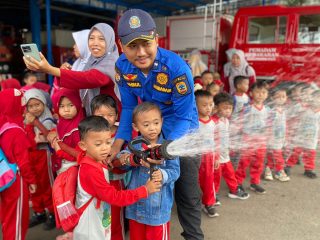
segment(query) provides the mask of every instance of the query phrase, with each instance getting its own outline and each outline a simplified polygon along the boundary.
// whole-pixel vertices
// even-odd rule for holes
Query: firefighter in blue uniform
[[[118,22],[118,32],[123,52],[116,63],[116,74],[115,79],[120,90],[122,105],[122,110],[119,127],[117,132],[116,139],[112,147],[112,158],[119,152],[124,142],[131,140],[132,126],[132,113],[135,106],[141,101],[148,101],[156,103],[160,106],[164,118],[163,129],[164,137],[169,140],[174,140],[180,137],[194,129],[198,128],[198,117],[193,90],[193,81],[190,68],[186,62],[176,54],[172,52],[158,47],[158,41],[155,30],[156,26],[154,21],[150,15],[146,12],[138,9],[132,9],[125,12]],[[179,220],[183,229],[182,235],[185,239],[196,240],[202,240],[204,238],[201,228],[201,194],[198,182],[198,173],[200,162],[199,158],[180,157],[180,162],[181,174],[175,186],[175,195],[178,212]]]

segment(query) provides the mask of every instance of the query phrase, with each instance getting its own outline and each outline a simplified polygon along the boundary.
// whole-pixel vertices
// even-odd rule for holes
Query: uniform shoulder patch
[[[184,96],[189,94],[191,93],[191,89],[186,74],[182,74],[184,75],[179,76],[173,80],[174,90],[175,88],[175,96],[178,97]]]

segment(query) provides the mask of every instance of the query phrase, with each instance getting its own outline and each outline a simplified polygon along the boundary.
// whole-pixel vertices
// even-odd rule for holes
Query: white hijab
[[[78,48],[80,55],[80,57],[74,62],[72,66],[72,70],[77,71],[82,71],[87,63],[89,58],[91,54],[88,45],[88,38],[90,30],[88,29],[84,29],[86,30],[76,31],[78,32],[73,32],[72,35],[76,45]]]
[[[224,66],[224,76],[228,77],[230,89],[230,93],[234,93],[235,91],[234,82],[234,78],[239,75],[243,76],[247,76],[249,77],[255,75],[255,71],[254,70],[248,63],[245,58],[245,55],[243,51],[237,49],[233,49],[233,50],[228,53],[227,52],[228,58],[230,55],[230,62],[226,63]],[[233,66],[231,60],[233,55],[238,55],[240,59],[240,65],[237,67]]]

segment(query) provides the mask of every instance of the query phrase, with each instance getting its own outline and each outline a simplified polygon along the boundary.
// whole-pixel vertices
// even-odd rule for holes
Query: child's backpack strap
[[[0,147],[0,192],[1,192],[8,188],[15,182],[16,178],[16,174],[18,170],[18,168],[17,164],[13,163],[14,164],[9,163],[4,153]],[[5,123],[0,129],[0,136],[6,131],[13,128],[20,128],[22,131],[23,129],[16,124],[12,123]]]

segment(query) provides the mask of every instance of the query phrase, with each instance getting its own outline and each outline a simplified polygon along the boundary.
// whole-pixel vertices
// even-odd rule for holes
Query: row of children
[[[233,95],[223,92],[219,81],[203,82],[203,90],[197,90],[195,93],[199,115],[200,127],[216,132],[217,138],[214,154],[209,157],[203,156],[199,175],[200,183],[203,193],[203,210],[211,217],[218,216],[214,207],[220,205],[218,197],[221,174],[226,181],[229,191],[229,198],[247,199],[249,195],[244,191],[243,184],[246,177],[246,171],[249,166],[250,178],[250,189],[257,193],[263,194],[267,191],[260,185],[260,178],[263,172],[266,180],[276,179],[282,182],[290,181],[290,170],[298,161],[301,155],[305,169],[304,176],[311,178],[316,178],[315,167],[316,150],[319,138],[320,116],[320,90],[312,84],[306,83],[286,83],[273,87],[263,81],[254,83],[249,88],[249,79],[245,76],[235,76],[234,81],[235,91]],[[218,92],[211,90],[211,86],[217,86]],[[210,72],[206,71],[202,74],[214,76]],[[233,165],[229,163],[231,158]]]
[[[1,111],[3,121],[17,122],[21,129],[7,129],[1,138],[1,146],[11,162],[17,162],[20,170],[21,180],[24,186],[29,186],[31,194],[32,207],[34,212],[29,223],[29,227],[44,223],[43,227],[45,231],[55,227],[54,207],[52,200],[52,186],[55,176],[61,174],[74,165],[80,164],[77,192],[75,203],[76,207],[86,206],[81,218],[74,231],[59,237],[59,239],[124,239],[123,206],[131,205],[126,210],[126,216],[129,220],[130,230],[130,239],[142,239],[141,234],[145,235],[147,239],[169,239],[169,223],[173,201],[173,192],[174,182],[179,176],[179,159],[164,162],[152,175],[152,180],[149,180],[149,164],[144,162],[134,162],[129,150],[125,150],[118,155],[121,169],[112,168],[104,164],[110,152],[114,136],[117,130],[116,122],[118,115],[117,105],[112,97],[105,95],[98,95],[91,101],[91,109],[94,116],[85,118],[78,91],[63,89],[56,92],[52,97],[54,112],[58,114],[58,122],[53,116],[42,91],[37,89],[31,89],[25,92],[23,98],[21,92],[16,89],[10,89],[0,92],[0,101],[3,97],[11,106]],[[1,192],[1,208],[2,216],[7,216],[8,212],[17,206],[10,201],[15,196],[17,205],[20,196],[24,196],[22,209],[23,213],[15,218],[2,218],[2,228],[4,239],[16,239],[14,232],[19,232],[24,239],[28,226],[28,194],[21,195],[15,186]],[[133,114],[133,127],[146,140],[153,146],[163,141],[161,134],[162,120],[161,111],[157,105],[149,102],[145,102],[137,106]],[[14,148],[23,147],[23,165],[18,161],[11,161],[20,153]],[[26,106],[25,119],[23,125],[21,102],[24,98]],[[130,177],[125,186],[124,181],[127,170],[130,170]],[[22,222],[19,226],[14,223],[18,220]],[[8,150],[5,145],[15,147]],[[138,148],[148,148],[139,144]],[[17,136],[22,140],[19,144]],[[13,157],[8,153],[13,151]],[[7,139],[12,134],[12,139]],[[11,197],[13,191],[17,191]],[[16,228],[22,228],[20,232]]]

